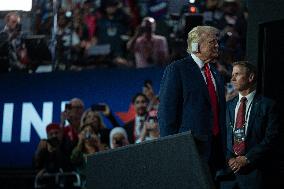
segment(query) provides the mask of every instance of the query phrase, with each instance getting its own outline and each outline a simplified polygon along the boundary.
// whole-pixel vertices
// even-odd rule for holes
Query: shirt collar
[[[201,70],[204,66],[204,62],[195,55],[195,54],[192,53],[190,54],[193,59],[195,62],[199,67]]]
[[[143,121],[145,120],[145,116],[140,116],[136,115],[135,120],[137,125],[139,123],[140,125],[140,120],[144,120]]]
[[[247,95],[245,96],[241,96],[243,95],[239,94],[239,101],[238,101],[239,103],[242,97],[246,97],[247,99],[247,103],[250,104],[250,103],[253,99],[256,93],[256,90],[253,91]]]

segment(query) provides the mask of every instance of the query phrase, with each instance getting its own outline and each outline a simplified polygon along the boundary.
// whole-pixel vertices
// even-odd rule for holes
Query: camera
[[[151,33],[152,31],[152,30],[151,26],[142,26],[141,29],[141,33]]]
[[[84,136],[85,140],[90,140],[92,137],[92,133],[87,131]]]
[[[144,80],[144,87],[148,87],[146,88],[150,87],[148,85],[152,86],[152,80]]]
[[[104,105],[99,104],[95,104],[91,106],[91,110],[94,111],[105,111],[106,110],[106,106]]]
[[[72,105],[68,103],[66,104],[65,105],[65,110],[69,110],[72,109]]]
[[[120,140],[116,140],[115,143],[116,144],[119,146],[122,146],[123,144],[123,140],[119,139]]]

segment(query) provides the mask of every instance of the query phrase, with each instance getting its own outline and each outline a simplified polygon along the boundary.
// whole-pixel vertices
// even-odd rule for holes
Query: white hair
[[[110,140],[110,145],[111,149],[114,149],[113,141],[113,137],[114,135],[119,133],[123,135],[124,135],[124,136],[127,140],[128,138],[127,134],[124,128],[120,127],[116,127],[112,129],[110,133],[110,138],[109,136]]]

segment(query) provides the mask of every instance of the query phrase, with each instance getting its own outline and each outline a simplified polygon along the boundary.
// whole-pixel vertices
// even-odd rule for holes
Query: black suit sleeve
[[[180,122],[182,114],[182,86],[180,76],[180,74],[177,68],[173,63],[166,68],[161,82],[159,97],[160,99],[160,103],[158,113],[158,118],[161,136],[165,136],[177,133],[179,129],[180,125]]]
[[[260,125],[256,125],[256,127],[260,127],[264,132],[264,136],[261,141],[250,150],[249,151],[246,155],[250,162],[254,164],[258,163],[261,160],[265,160],[266,157],[273,154],[271,153],[274,152],[274,148],[277,148],[277,142],[279,135],[278,128],[279,130],[279,120],[276,107],[275,108],[275,103],[269,100],[267,108],[261,107],[260,108],[259,114],[256,118],[257,122]]]

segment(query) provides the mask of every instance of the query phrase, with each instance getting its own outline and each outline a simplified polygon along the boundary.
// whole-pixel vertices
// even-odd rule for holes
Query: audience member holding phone
[[[80,123],[81,117],[83,113],[84,109],[84,103],[81,99],[77,98],[74,98],[70,100],[68,104],[65,105],[65,109],[61,114],[61,127],[63,128],[64,132],[64,136],[68,138],[75,146],[78,140],[78,134],[80,127]],[[69,125],[65,126],[65,122],[68,121]]]
[[[83,114],[81,118],[81,121],[80,126],[88,124],[92,125],[93,128],[95,133],[100,139],[102,144],[105,148],[105,149],[109,148],[109,137],[110,129],[106,127],[104,123],[103,118],[101,115],[101,114],[107,118],[109,120],[113,127],[115,127],[120,126],[114,115],[112,113],[108,105],[104,103],[98,103],[100,104],[95,104],[90,107],[92,108],[87,109]]]
[[[140,137],[136,140],[136,143],[140,143],[144,141],[147,141],[159,138],[160,137],[160,133],[158,123],[157,114],[157,110],[153,110],[148,113],[148,116],[144,124],[144,126],[141,133]]]

